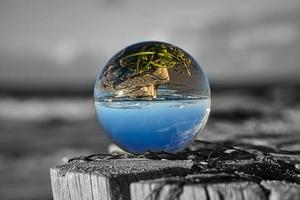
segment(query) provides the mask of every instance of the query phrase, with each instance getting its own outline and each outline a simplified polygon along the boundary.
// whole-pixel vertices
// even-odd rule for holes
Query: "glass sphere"
[[[186,52],[180,48],[168,43],[153,41],[147,41],[131,45],[123,49],[114,55],[102,69],[97,78],[94,89],[94,97],[97,116],[108,137],[118,146],[128,152],[139,154],[149,151],[154,152],[162,152],[162,151],[174,153],[183,149],[194,140],[204,127],[209,115],[210,109],[210,91],[208,79],[197,62]]]

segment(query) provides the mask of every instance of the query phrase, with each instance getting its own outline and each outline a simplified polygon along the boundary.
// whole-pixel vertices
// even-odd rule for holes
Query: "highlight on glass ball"
[[[94,89],[94,94],[95,106],[98,119],[105,131],[107,136],[119,147],[128,152],[136,154],[141,154],[147,151],[156,152],[167,152],[174,153],[182,150],[193,141],[202,130],[205,125],[209,115],[210,109],[210,91],[208,79],[197,62],[186,52],[177,46],[163,42],[148,41],[131,45],[123,49],[114,55],[102,69],[97,78]]]

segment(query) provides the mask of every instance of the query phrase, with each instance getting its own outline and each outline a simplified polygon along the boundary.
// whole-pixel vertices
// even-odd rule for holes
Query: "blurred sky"
[[[92,86],[99,68],[105,64],[112,55],[122,48],[130,44],[145,40],[160,40],[172,43],[184,49],[196,58],[203,67],[212,82],[220,84],[247,84],[281,82],[298,82],[300,73],[300,0],[294,0],[285,1],[279,0],[258,0],[248,1],[242,0],[210,1],[190,1],[174,0],[170,1],[154,0],[149,1],[131,0],[71,0],[67,1],[53,0],[49,1],[39,0],[34,1],[0,0],[0,88],[39,88],[83,88]]]

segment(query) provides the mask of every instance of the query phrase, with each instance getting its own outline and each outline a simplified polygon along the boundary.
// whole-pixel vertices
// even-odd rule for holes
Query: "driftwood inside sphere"
[[[107,90],[111,90],[115,92],[117,97],[130,96],[128,97],[135,98],[139,97],[148,98],[156,98],[157,94],[156,93],[156,89],[160,84],[169,82],[170,80],[169,73],[167,68],[158,68],[150,73],[140,74],[133,72],[125,72],[129,74],[122,81],[116,80],[115,75],[116,72],[113,71],[114,67],[109,67],[107,71],[105,76],[100,80],[102,87],[106,88]]]

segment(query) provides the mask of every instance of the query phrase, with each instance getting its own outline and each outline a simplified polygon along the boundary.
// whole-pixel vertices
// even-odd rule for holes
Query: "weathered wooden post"
[[[128,158],[124,159],[108,159],[88,161],[79,160],[75,160],[69,163],[58,166],[50,170],[53,194],[54,200],[79,200],[84,199],[88,200],[104,199],[102,200],[121,199],[130,199],[129,187],[130,183],[142,180],[149,180],[157,178],[172,176],[183,176],[188,174],[192,166],[192,162],[190,161],[153,160],[142,158]]]
[[[60,165],[50,170],[52,187],[54,200],[113,200],[120,199],[143,200],[158,200],[167,199],[194,200],[198,199],[215,200],[240,200],[276,200],[287,199],[300,200],[300,170],[296,167],[300,160],[299,151],[294,153],[277,151],[259,146],[241,146],[218,144],[197,141],[186,150],[177,154],[159,153],[148,153],[142,156],[137,156],[121,154],[93,155],[71,159],[68,163]]]

